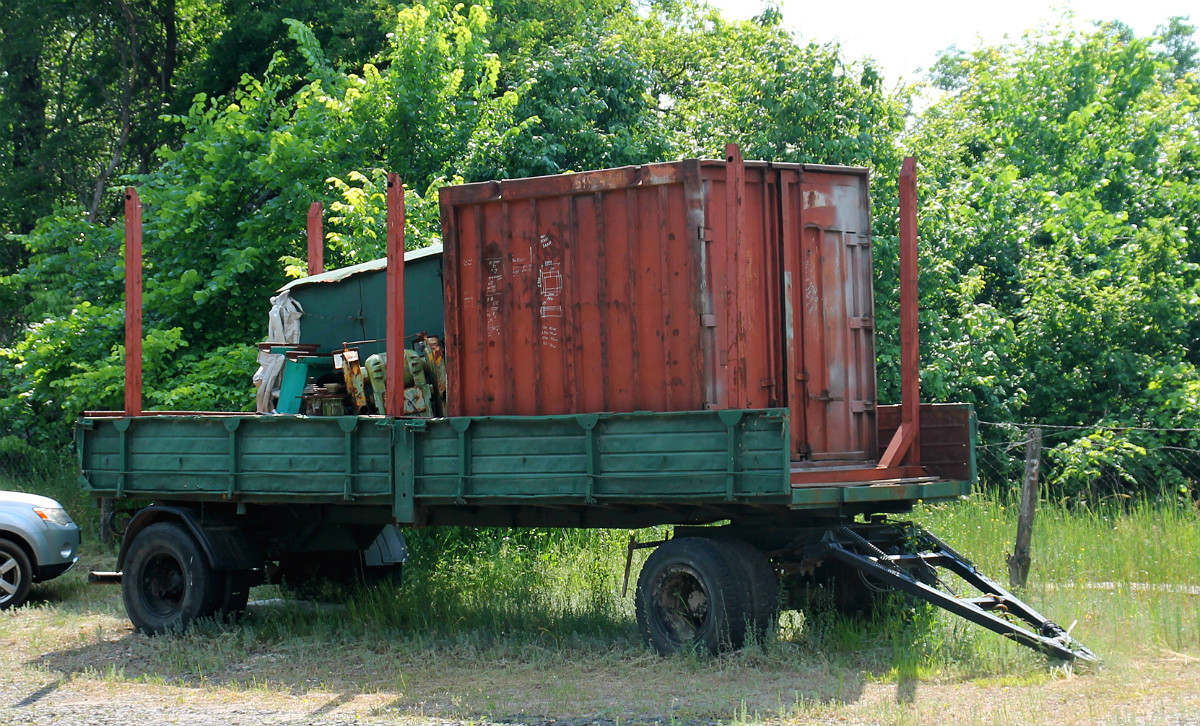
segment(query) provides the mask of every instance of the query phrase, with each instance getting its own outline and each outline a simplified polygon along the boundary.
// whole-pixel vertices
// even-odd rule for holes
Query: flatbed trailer
[[[131,514],[118,558],[119,573],[94,573],[97,580],[121,581],[127,611],[137,630],[156,634],[184,628],[196,619],[241,611],[252,585],[279,577],[292,582],[335,569],[385,569],[403,559],[403,544],[394,527],[461,526],[638,528],[673,524],[673,538],[629,547],[655,547],[637,579],[635,598],[639,630],[650,647],[665,654],[696,646],[718,653],[770,632],[787,592],[815,585],[831,588],[840,608],[858,611],[870,607],[876,590],[897,589],[919,597],[1056,658],[1094,660],[1095,655],[928,532],[896,518],[921,501],[954,500],[968,493],[975,478],[973,409],[965,404],[919,404],[912,385],[897,407],[857,401],[855,414],[868,413],[869,436],[853,435],[875,447],[852,460],[815,456],[793,429],[794,415],[843,400],[826,389],[798,404],[798,393],[770,407],[516,415],[273,415],[211,412],[142,412],[137,389],[141,371],[131,355],[126,411],[86,413],[75,428],[82,487],[98,500],[154,502]],[[903,358],[906,378],[915,380],[915,216],[903,247],[902,318],[907,316]],[[699,178],[658,168],[608,177],[577,175],[570,189],[595,198],[616,177],[622,185],[682,183]],[[404,306],[401,226],[389,224],[387,317]],[[397,367],[387,370],[387,410],[401,411],[406,384]],[[979,594],[956,596],[938,573],[953,573]],[[744,172],[735,147],[724,168],[732,185]],[[389,325],[386,342],[394,361],[403,329]],[[476,203],[496,190],[467,189],[464,196]],[[447,290],[446,305],[452,309],[466,292]],[[544,198],[549,181],[525,180]],[[901,198],[913,194],[910,163]],[[443,221],[452,206],[455,192],[443,196]],[[391,219],[402,196],[389,192]],[[861,336],[863,317],[846,322]]]

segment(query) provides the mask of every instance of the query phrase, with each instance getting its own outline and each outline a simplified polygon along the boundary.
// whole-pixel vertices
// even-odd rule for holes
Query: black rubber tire
[[[639,632],[649,647],[663,656],[698,648],[713,654],[742,647],[745,641],[746,624],[751,618],[749,584],[741,566],[731,557],[729,549],[712,540],[692,537],[672,540],[662,545],[650,555],[640,572],[635,597],[635,608]]]
[[[756,548],[743,540],[730,538],[717,540],[719,544],[727,548],[729,555],[741,568],[749,587],[749,601],[750,623],[756,641],[761,644],[777,631],[779,612],[779,582],[773,566],[764,554]]]
[[[831,576],[826,587],[830,588],[835,608],[844,616],[869,619],[875,615],[881,594],[869,588],[859,572],[849,567],[843,567]]]
[[[383,586],[395,588],[401,588],[403,580],[403,563],[395,563],[390,565],[368,566],[363,566],[363,583],[368,586]]]
[[[217,573],[218,577],[222,580],[220,598],[215,614],[219,617],[229,616],[235,618],[241,615],[247,608],[252,579],[250,570],[231,570]]]
[[[361,584],[362,578],[361,554],[356,551],[340,551],[336,552],[315,552],[295,553],[280,558],[278,570],[283,587],[293,596],[303,599],[321,599],[335,592]]]
[[[904,594],[886,587],[883,583],[871,580],[869,585],[866,577],[853,567],[841,564],[826,563],[818,571],[821,586],[829,592],[833,605],[837,612],[846,617],[867,620],[875,619],[880,612],[886,612],[893,601],[904,599]]]
[[[185,527],[175,522],[158,522],[137,533],[129,546],[123,569],[122,594],[127,614],[137,631],[151,635],[181,631],[197,620],[215,615],[223,596],[222,577],[212,569],[199,545]]]
[[[0,539],[0,611],[18,607],[26,601],[33,581],[33,571],[31,563],[24,550],[12,541]]]

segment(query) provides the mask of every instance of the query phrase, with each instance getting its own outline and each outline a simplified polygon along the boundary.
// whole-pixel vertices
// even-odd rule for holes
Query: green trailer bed
[[[532,523],[548,526],[640,526],[651,523],[687,520],[728,518],[728,511],[767,508],[778,510],[904,509],[919,499],[954,498],[969,491],[970,483],[931,476],[858,485],[796,487],[790,480],[788,411],[783,409],[657,413],[644,412],[530,417],[513,416],[412,419],[371,416],[321,417],[212,414],[89,417],[80,421],[76,440],[83,487],[99,498],[243,503],[327,504],[387,507],[397,524],[463,522],[488,523],[488,512],[498,513],[496,523]]]

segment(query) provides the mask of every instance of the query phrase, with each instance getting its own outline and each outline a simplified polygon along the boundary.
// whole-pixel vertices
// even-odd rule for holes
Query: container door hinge
[[[842,401],[845,398],[838,396],[833,396],[829,389],[823,389],[820,394],[810,394],[810,398],[824,402]]]
[[[873,329],[874,325],[874,318],[870,316],[865,316],[863,317],[853,317],[849,318],[849,329]]]
[[[712,314],[706,314],[701,316],[701,321],[702,327],[711,328],[715,328],[717,324],[716,316]]]
[[[711,234],[712,229],[704,226],[697,227],[697,239],[706,242],[713,242],[714,240]]]
[[[876,406],[875,402],[870,400],[856,400],[851,402],[850,409],[852,413],[860,413],[874,411]]]

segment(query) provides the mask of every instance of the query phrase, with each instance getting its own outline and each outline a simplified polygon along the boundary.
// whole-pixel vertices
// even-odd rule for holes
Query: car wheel
[[[220,604],[223,587],[194,538],[179,524],[172,522],[160,522],[147,527],[136,535],[128,550],[124,564],[122,593],[127,613],[135,628],[140,632],[153,635],[184,629],[197,619],[213,615]]]
[[[28,557],[20,546],[8,540],[0,540],[0,610],[18,607],[26,601],[32,582],[32,567]]]

